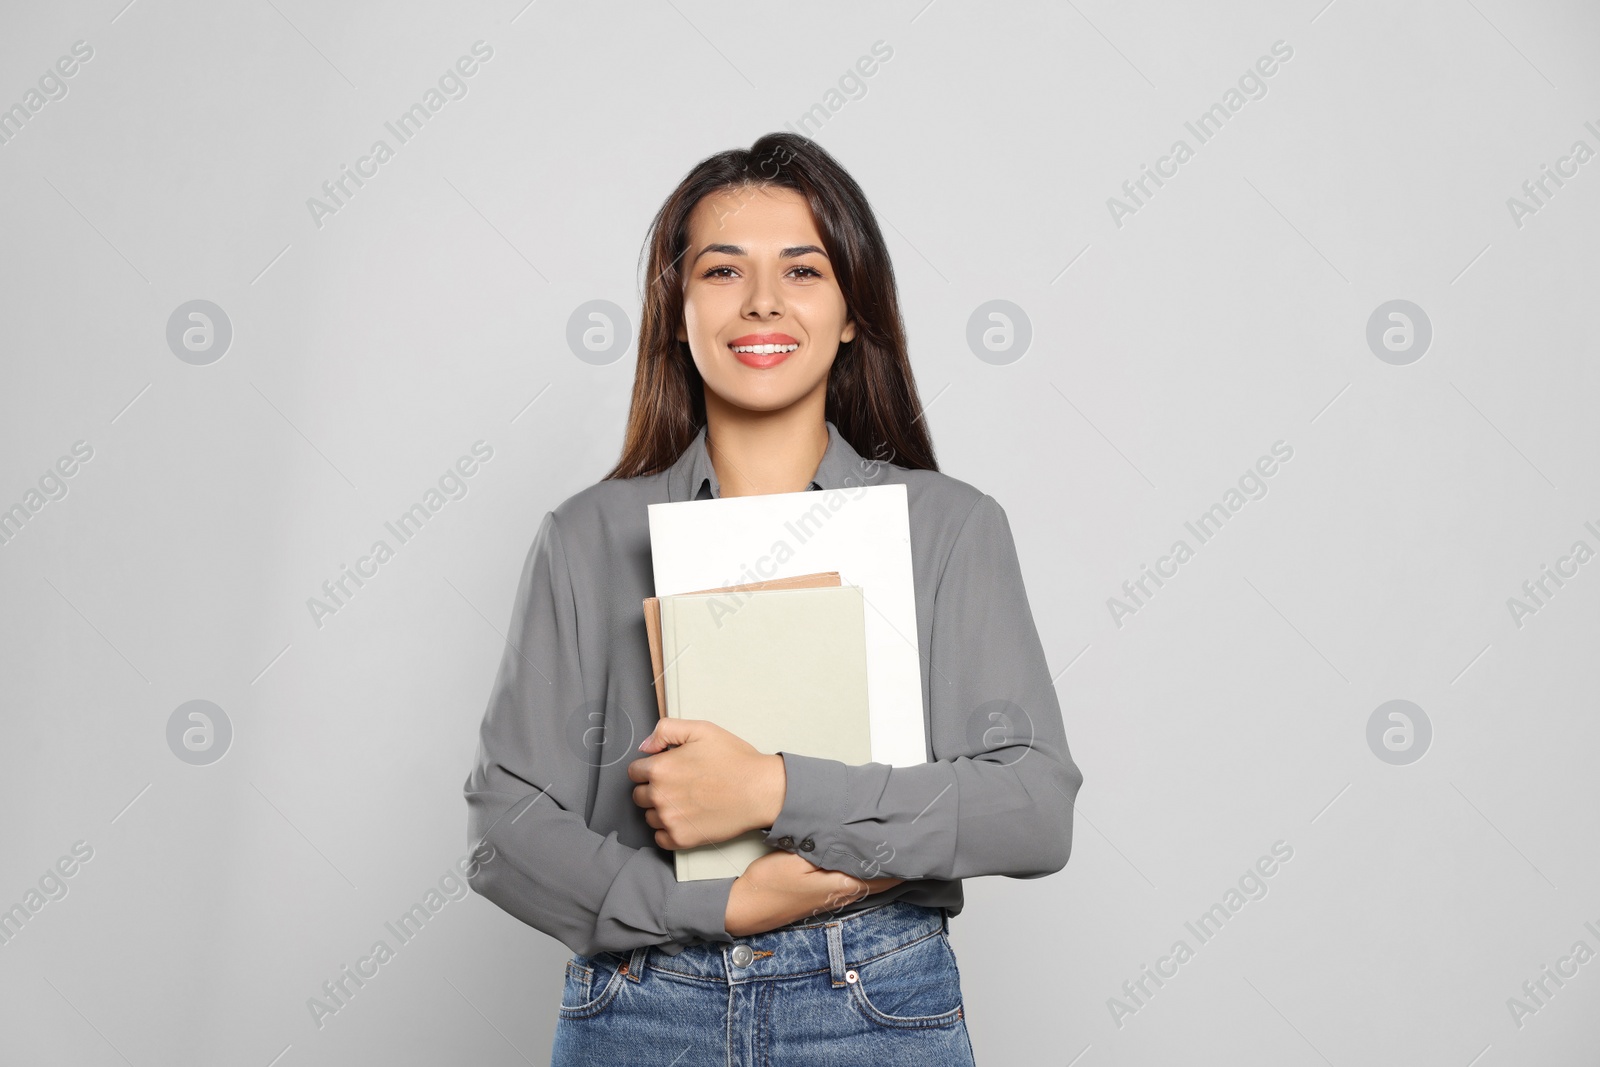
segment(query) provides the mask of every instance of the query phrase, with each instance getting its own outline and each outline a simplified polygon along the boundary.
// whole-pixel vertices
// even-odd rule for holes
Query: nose
[[[783,315],[783,303],[777,280],[769,276],[764,272],[758,271],[754,277],[745,304],[744,315],[758,319],[767,318],[777,318]]]

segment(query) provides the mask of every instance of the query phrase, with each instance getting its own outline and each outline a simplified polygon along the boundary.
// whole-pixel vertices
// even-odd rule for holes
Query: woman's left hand
[[[786,784],[782,755],[762,753],[735,734],[707,720],[664,718],[639,747],[650,756],[630,762],[627,776],[636,783],[632,800],[644,810],[647,823],[656,829],[656,844],[668,850],[724,841],[772,824],[781,808]]]

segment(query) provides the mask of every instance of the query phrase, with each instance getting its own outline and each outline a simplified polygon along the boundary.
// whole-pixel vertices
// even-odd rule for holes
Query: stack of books
[[[645,600],[644,605],[659,714],[665,716],[708,720],[734,733],[765,754],[786,751],[832,759],[854,765],[872,761],[864,606],[861,587],[842,584],[835,570]],[[755,830],[723,842],[675,850],[676,877],[680,881],[736,876],[768,850],[764,831]]]
[[[787,752],[858,765],[871,762],[900,767],[929,760],[906,485],[884,485],[649,504],[654,597],[644,603],[660,716],[710,720],[768,754]],[[763,832],[753,831],[729,841],[674,851],[678,881],[736,876],[769,849]]]

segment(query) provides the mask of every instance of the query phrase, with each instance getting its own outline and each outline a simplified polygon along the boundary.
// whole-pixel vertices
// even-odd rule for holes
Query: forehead
[[[823,245],[808,204],[799,192],[787,188],[756,186],[726,190],[703,197],[691,212],[688,222],[690,244],[695,251],[709,243],[737,244],[752,249],[766,246],[779,247],[805,243]]]

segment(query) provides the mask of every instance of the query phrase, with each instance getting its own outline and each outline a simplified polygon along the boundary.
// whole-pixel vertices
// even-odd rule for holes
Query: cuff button
[[[790,849],[795,846],[795,842],[792,836],[785,835],[779,839],[778,844],[781,848]]]
[[[800,849],[807,852],[813,851],[815,847],[814,842],[810,837],[806,837],[799,845]]]

